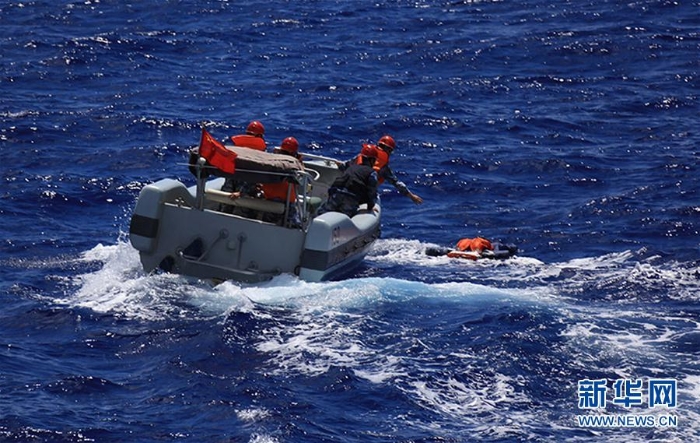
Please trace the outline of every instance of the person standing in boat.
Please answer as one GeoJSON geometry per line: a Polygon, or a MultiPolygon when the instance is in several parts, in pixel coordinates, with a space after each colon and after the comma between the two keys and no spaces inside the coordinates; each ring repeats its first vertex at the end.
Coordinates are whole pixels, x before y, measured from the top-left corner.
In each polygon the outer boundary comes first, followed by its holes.
{"type": "MultiPolygon", "coordinates": [[[[376,145],[367,144],[363,144],[363,148],[366,146],[374,146],[377,150],[377,159],[374,165],[374,169],[377,173],[379,186],[386,181],[393,185],[399,192],[399,193],[408,197],[416,204],[423,204],[423,199],[419,196],[411,192],[405,184],[397,178],[392,170],[389,166],[390,155],[396,149],[396,143],[392,136],[385,135],[379,139],[376,145]]],[[[338,163],[341,170],[352,163],[360,163],[361,161],[359,154],[356,158],[344,163],[340,162],[338,163]]]]}
{"type": "MultiPolygon", "coordinates": [[[[282,181],[277,183],[264,183],[261,185],[264,198],[268,200],[282,202],[287,205],[287,226],[292,227],[301,227],[301,220],[297,210],[296,200],[297,200],[296,184],[290,178],[286,178],[282,181]]],[[[287,155],[299,160],[301,156],[298,153],[299,144],[296,138],[292,137],[287,137],[283,141],[279,149],[275,149],[275,153],[281,155],[287,155]]],[[[281,216],[267,212],[263,217],[263,221],[275,223],[280,223],[282,220],[281,216]]],[[[303,163],[301,167],[303,170],[303,163]]]]}
{"type": "Polygon", "coordinates": [[[352,218],[357,212],[360,204],[367,204],[367,210],[371,211],[375,204],[377,196],[378,180],[377,174],[373,167],[377,160],[378,150],[374,145],[364,145],[359,157],[360,162],[348,162],[342,175],[335,179],[329,190],[328,200],[322,204],[318,211],[319,215],[329,211],[341,212],[352,218]]]}

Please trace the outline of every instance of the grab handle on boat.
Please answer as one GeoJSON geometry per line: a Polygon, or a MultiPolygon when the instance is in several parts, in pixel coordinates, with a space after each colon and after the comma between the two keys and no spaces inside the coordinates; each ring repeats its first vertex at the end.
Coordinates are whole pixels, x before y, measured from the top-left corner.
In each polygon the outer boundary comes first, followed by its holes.
{"type": "Polygon", "coordinates": [[[309,168],[302,171],[296,171],[296,173],[300,176],[306,176],[309,180],[313,181],[317,181],[321,176],[320,172],[316,170],[309,168]]]}
{"type": "Polygon", "coordinates": [[[202,174],[206,164],[206,159],[202,157],[199,157],[196,164],[197,179],[196,196],[196,202],[198,210],[202,210],[204,206],[204,198],[205,188],[206,174],[202,174]]]}
{"type": "Polygon", "coordinates": [[[330,165],[336,165],[338,164],[338,160],[332,158],[314,154],[304,153],[298,153],[303,157],[313,159],[321,160],[326,162],[330,165]]]}

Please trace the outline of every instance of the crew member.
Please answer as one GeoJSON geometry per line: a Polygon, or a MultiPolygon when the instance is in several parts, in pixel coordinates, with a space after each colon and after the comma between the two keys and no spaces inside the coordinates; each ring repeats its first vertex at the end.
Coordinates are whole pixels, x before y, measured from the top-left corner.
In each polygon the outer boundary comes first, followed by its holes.
{"type": "MultiPolygon", "coordinates": [[[[296,199],[297,201],[296,184],[288,177],[282,181],[277,183],[265,183],[261,185],[264,197],[267,200],[284,202],[287,206],[287,224],[292,227],[301,227],[301,221],[297,210],[296,199]]],[[[283,141],[279,149],[274,151],[278,154],[290,156],[299,159],[298,149],[299,145],[297,139],[293,137],[286,137],[283,141]]],[[[282,218],[275,214],[266,213],[262,220],[279,224],[282,218]]]]}
{"type": "MultiPolygon", "coordinates": [[[[266,151],[266,143],[264,139],[264,134],[265,130],[263,124],[256,120],[249,123],[244,134],[232,136],[230,138],[234,145],[240,147],[245,147],[260,151],[266,151]]],[[[239,181],[227,176],[221,189],[223,192],[229,192],[229,198],[234,199],[238,198],[242,195],[257,196],[261,195],[261,191],[259,187],[254,184],[248,184],[239,181]]],[[[234,208],[230,205],[221,205],[219,209],[224,212],[232,213],[234,208]]]]}
{"type": "Polygon", "coordinates": [[[334,181],[329,190],[329,199],[318,209],[318,214],[333,211],[344,213],[349,217],[353,217],[357,213],[359,204],[367,204],[367,210],[371,211],[375,204],[377,196],[378,178],[373,166],[377,160],[378,150],[374,145],[364,145],[360,154],[360,163],[350,162],[344,170],[343,174],[334,181]]]}
{"type": "Polygon", "coordinates": [[[264,139],[264,134],[265,130],[263,124],[259,121],[256,120],[249,123],[244,134],[236,135],[229,137],[235,146],[246,147],[261,151],[265,151],[267,146],[264,139]]]}
{"type": "MultiPolygon", "coordinates": [[[[377,173],[378,177],[378,181],[380,185],[386,180],[398,190],[400,194],[407,196],[416,204],[423,204],[423,198],[411,192],[405,184],[397,178],[389,166],[390,155],[396,147],[396,143],[392,136],[386,135],[379,139],[376,145],[365,144],[362,146],[375,146],[377,149],[377,159],[374,165],[374,169],[377,173]]],[[[359,155],[354,161],[358,163],[362,162],[359,155]]],[[[347,166],[347,164],[339,164],[341,169],[347,166]]]]}

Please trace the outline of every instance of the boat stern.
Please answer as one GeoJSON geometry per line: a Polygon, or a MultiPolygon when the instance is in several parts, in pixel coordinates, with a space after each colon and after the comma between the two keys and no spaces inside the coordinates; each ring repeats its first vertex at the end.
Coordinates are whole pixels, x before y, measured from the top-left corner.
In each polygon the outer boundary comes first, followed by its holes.
{"type": "Polygon", "coordinates": [[[307,281],[324,281],[348,273],[364,258],[372,244],[380,235],[380,209],[378,204],[373,211],[362,210],[352,218],[337,212],[327,212],[313,219],[307,234],[301,258],[299,277],[307,281]]]}

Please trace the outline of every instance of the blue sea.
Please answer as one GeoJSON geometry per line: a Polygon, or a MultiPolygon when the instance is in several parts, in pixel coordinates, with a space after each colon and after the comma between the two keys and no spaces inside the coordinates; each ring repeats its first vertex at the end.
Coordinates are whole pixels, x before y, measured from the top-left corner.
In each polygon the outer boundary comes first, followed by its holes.
{"type": "Polygon", "coordinates": [[[522,0],[228,1],[6,0],[0,3],[0,144],[2,152],[0,294],[0,442],[58,442],[696,442],[700,438],[700,3],[696,0],[522,0]],[[390,162],[395,172],[425,203],[417,206],[386,183],[380,190],[383,208],[382,234],[361,266],[345,279],[313,284],[285,274],[263,284],[213,283],[165,273],[145,274],[128,238],[128,225],[140,188],[164,177],[195,183],[186,166],[188,150],[198,144],[202,123],[220,141],[239,132],[254,118],[263,122],[270,146],[294,135],[303,152],[346,159],[387,133],[399,144],[390,162]],[[452,246],[461,238],[478,236],[519,246],[517,257],[502,261],[473,261],[427,256],[427,248],[452,246]]]}

